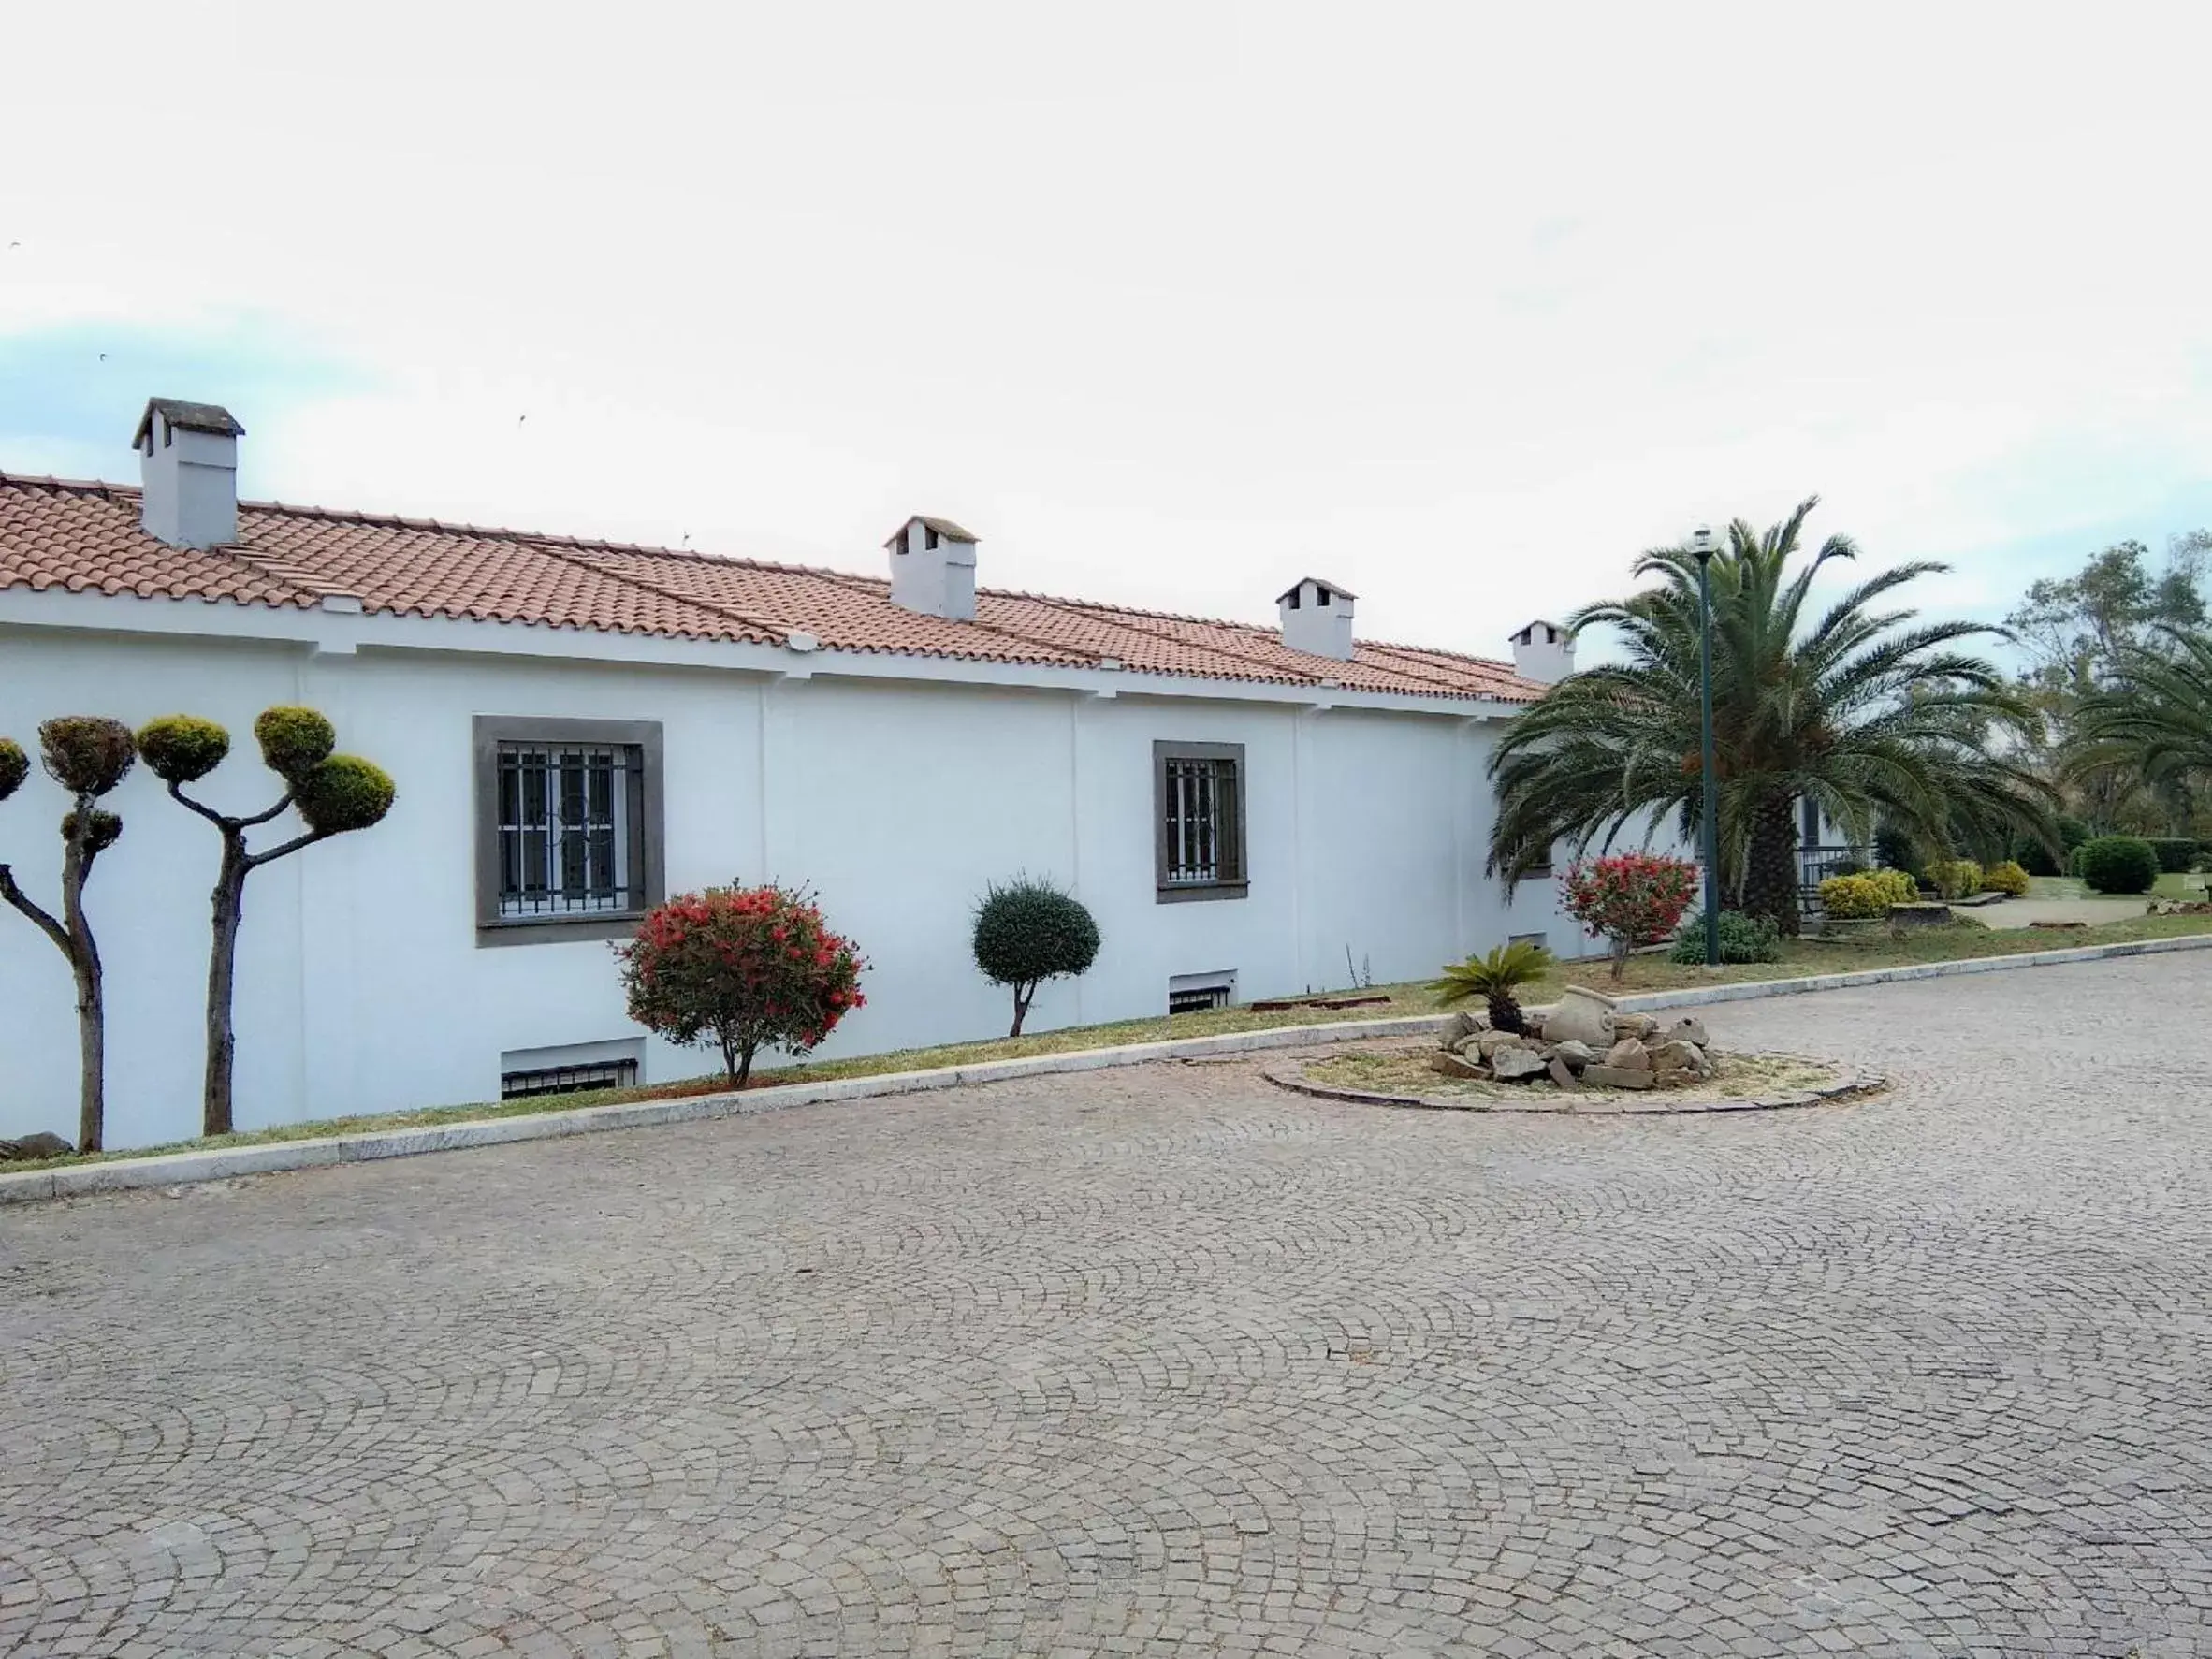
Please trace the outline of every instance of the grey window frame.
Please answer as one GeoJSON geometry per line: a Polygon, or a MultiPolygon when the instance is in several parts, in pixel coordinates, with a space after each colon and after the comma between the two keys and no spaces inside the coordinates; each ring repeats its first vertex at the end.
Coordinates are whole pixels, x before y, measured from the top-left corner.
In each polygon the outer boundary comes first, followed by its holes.
{"type": "Polygon", "coordinates": [[[660,722],[477,715],[473,722],[473,803],[477,945],[494,946],[623,938],[633,933],[639,917],[663,898],[662,728],[660,722]],[[517,916],[502,914],[498,820],[498,751],[502,743],[542,743],[636,748],[640,752],[639,788],[627,793],[633,904],[630,910],[574,915],[517,916]]]}
{"type": "Polygon", "coordinates": [[[1244,745],[1239,744],[1156,740],[1153,746],[1154,817],[1157,903],[1170,903],[1244,899],[1249,893],[1247,796],[1244,745]],[[1168,828],[1168,778],[1170,763],[1179,761],[1230,762],[1230,781],[1232,796],[1232,829],[1233,876],[1209,882],[1171,882],[1169,877],[1171,862],[1168,828]]]}

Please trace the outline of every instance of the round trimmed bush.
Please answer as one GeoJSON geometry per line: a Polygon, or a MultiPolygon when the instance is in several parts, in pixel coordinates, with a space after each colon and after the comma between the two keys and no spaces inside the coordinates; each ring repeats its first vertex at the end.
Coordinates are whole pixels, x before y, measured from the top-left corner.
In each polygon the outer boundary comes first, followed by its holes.
{"type": "Polygon", "coordinates": [[[2150,892],[2160,872],[2157,855],[2150,843],[2139,837],[2109,836],[2089,840],[2078,850],[2079,874],[2092,891],[2106,894],[2136,895],[2150,892]]]}
{"type": "Polygon", "coordinates": [[[1100,935],[1094,917],[1077,898],[1049,882],[1022,876],[1006,885],[992,884],[977,908],[972,944],[977,967],[990,982],[1012,988],[1015,1014],[1010,1035],[1017,1036],[1037,986],[1045,980],[1081,974],[1092,967],[1100,947],[1100,935]]]}
{"type": "MultiPolygon", "coordinates": [[[[95,855],[112,846],[120,837],[124,826],[119,815],[95,808],[92,812],[87,838],[86,852],[88,856],[95,855]]],[[[65,842],[74,839],[78,823],[78,813],[73,810],[65,815],[61,822],[61,833],[65,842]]]]}
{"type": "Polygon", "coordinates": [[[333,754],[336,739],[335,729],[327,718],[314,709],[292,705],[269,707],[255,720],[254,731],[267,766],[289,781],[298,779],[333,754]]]}
{"type": "Polygon", "coordinates": [[[44,721],[39,728],[42,764],[51,778],[74,794],[104,795],[111,791],[127,776],[137,758],[131,732],[123,722],[104,717],[65,716],[44,721]]]}
{"type": "Polygon", "coordinates": [[[396,787],[387,773],[374,764],[356,756],[332,755],[291,781],[295,807],[311,829],[321,835],[332,836],[363,829],[376,823],[386,815],[396,797],[396,787]]]}
{"type": "Polygon", "coordinates": [[[1995,865],[1984,874],[1982,882],[1983,890],[1998,892],[2013,897],[2026,896],[2030,890],[2030,876],[2018,862],[2008,860],[1995,865]]]}
{"type": "Polygon", "coordinates": [[[22,746],[11,739],[0,737],[0,800],[5,800],[13,794],[27,776],[30,763],[22,746]]]}
{"type": "Polygon", "coordinates": [[[159,718],[139,728],[135,740],[139,758],[164,781],[181,784],[196,781],[211,772],[227,755],[230,741],[227,732],[219,723],[197,717],[181,714],[159,718]]]}

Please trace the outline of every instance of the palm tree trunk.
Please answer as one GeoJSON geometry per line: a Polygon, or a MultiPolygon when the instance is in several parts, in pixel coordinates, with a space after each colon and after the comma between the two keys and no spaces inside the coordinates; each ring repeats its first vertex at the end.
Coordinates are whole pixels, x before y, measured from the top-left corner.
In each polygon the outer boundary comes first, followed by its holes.
{"type": "Polygon", "coordinates": [[[1746,862],[1743,904],[1747,914],[1770,918],[1783,935],[1795,938],[1800,931],[1800,908],[1797,865],[1797,830],[1793,800],[1788,795],[1763,800],[1754,810],[1746,862]]]}

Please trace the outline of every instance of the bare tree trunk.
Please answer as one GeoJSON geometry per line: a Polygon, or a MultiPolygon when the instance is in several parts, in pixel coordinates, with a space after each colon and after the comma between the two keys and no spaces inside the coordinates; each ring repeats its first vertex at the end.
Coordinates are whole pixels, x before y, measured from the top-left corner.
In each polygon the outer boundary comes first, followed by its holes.
{"type": "Polygon", "coordinates": [[[1764,800],[1754,808],[1745,866],[1743,906],[1748,914],[1770,918],[1784,936],[1795,937],[1800,933],[1800,904],[1797,866],[1797,834],[1793,799],[1783,796],[1764,800]]]}
{"type": "Polygon", "coordinates": [[[95,797],[87,793],[78,794],[74,831],[66,844],[62,880],[64,922],[68,939],[67,951],[77,985],[80,1053],[80,1152],[101,1151],[104,1138],[104,1006],[101,961],[82,907],[82,890],[94,855],[89,850],[95,808],[95,797]]]}
{"type": "Polygon", "coordinates": [[[1036,984],[1032,982],[1026,992],[1018,983],[1013,988],[1013,1021],[1009,1034],[1010,1039],[1021,1036],[1024,1022],[1036,990],[1036,984]]]}
{"type": "Polygon", "coordinates": [[[1631,939],[1625,933],[1611,936],[1609,978],[1614,983],[1623,980],[1625,968],[1630,953],[1631,939]]]}
{"type": "Polygon", "coordinates": [[[203,1092],[203,1135],[225,1135],[233,1131],[233,1088],[235,1040],[232,1019],[236,945],[242,916],[242,891],[249,867],[242,829],[228,822],[221,824],[224,845],[218,879],[211,895],[212,924],[206,1014],[206,1050],[203,1092]]]}

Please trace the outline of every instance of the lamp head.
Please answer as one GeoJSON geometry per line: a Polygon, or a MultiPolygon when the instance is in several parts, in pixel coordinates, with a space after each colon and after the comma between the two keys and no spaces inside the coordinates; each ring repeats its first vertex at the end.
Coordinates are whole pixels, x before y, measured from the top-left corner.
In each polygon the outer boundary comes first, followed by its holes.
{"type": "Polygon", "coordinates": [[[1710,560],[1716,550],[1716,539],[1710,526],[1700,525],[1690,536],[1688,542],[1689,548],[1701,563],[1710,560]]]}

